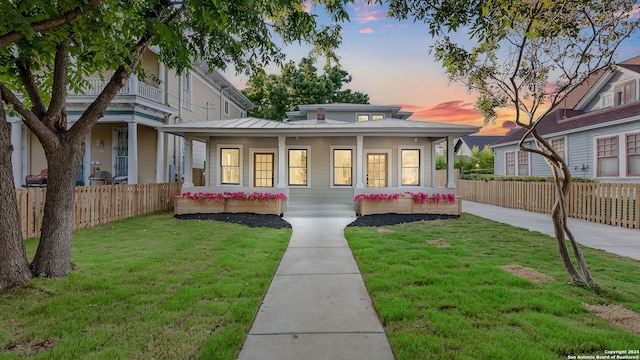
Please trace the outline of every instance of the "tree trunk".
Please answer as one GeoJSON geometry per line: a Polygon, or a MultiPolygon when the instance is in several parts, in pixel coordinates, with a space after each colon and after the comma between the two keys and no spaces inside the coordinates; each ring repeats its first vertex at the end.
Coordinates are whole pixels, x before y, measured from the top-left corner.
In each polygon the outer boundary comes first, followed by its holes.
{"type": "Polygon", "coordinates": [[[31,265],[31,269],[34,275],[52,277],[56,278],[68,275],[72,271],[71,250],[72,232],[74,228],[75,178],[84,150],[83,143],[77,144],[73,142],[63,142],[60,146],[48,152],[47,157],[49,171],[48,176],[47,192],[40,241],[35,257],[31,265]]]}
{"type": "Polygon", "coordinates": [[[0,96],[0,194],[7,194],[0,197],[0,230],[0,276],[0,290],[13,286],[26,283],[32,277],[29,267],[21,232],[17,201],[15,194],[14,178],[11,159],[13,148],[11,142],[10,125],[7,121],[2,102],[0,96]]]}

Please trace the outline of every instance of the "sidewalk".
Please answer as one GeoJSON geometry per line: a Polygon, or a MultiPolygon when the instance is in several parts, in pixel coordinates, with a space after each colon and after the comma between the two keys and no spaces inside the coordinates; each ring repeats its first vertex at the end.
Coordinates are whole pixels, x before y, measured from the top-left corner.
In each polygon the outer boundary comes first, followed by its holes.
{"type": "Polygon", "coordinates": [[[344,227],[355,219],[354,217],[309,217],[302,215],[298,217],[285,217],[293,226],[292,238],[239,355],[239,360],[301,360],[345,360],[349,359],[388,360],[394,359],[388,340],[370,300],[361,275],[343,233],[344,227]]]}
{"type": "MultiPolygon", "coordinates": [[[[640,260],[640,230],[624,228],[569,218],[568,224],[576,239],[582,245],[638,260],[640,260]]],[[[555,237],[551,216],[547,214],[542,214],[478,203],[464,200],[462,206],[464,212],[500,222],[550,235],[555,237]]]]}

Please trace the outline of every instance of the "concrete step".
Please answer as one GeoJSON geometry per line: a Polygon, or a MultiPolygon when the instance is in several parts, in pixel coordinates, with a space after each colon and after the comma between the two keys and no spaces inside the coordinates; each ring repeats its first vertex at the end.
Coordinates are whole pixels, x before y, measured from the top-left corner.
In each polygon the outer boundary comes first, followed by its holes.
{"type": "Polygon", "coordinates": [[[288,205],[284,213],[283,217],[356,217],[356,214],[353,205],[341,204],[321,204],[301,203],[295,204],[296,203],[288,205]]]}

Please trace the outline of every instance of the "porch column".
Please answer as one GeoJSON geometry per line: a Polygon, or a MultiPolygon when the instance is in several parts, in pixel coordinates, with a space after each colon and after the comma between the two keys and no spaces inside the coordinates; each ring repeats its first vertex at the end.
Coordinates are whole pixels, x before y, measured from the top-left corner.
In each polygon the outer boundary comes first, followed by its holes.
{"type": "Polygon", "coordinates": [[[138,151],[137,128],[137,123],[133,122],[128,122],[128,157],[127,184],[138,184],[138,151]]]}
{"type": "Polygon", "coordinates": [[[165,172],[165,144],[164,140],[165,134],[161,131],[157,131],[157,138],[156,161],[156,183],[161,183],[165,182],[164,176],[165,172]]]}
{"type": "Polygon", "coordinates": [[[182,189],[190,188],[194,187],[192,176],[193,172],[193,140],[191,136],[185,136],[184,139],[184,181],[182,189]]]}
{"type": "Polygon", "coordinates": [[[211,146],[211,138],[210,136],[206,138],[205,145],[205,167],[204,186],[208,187],[211,186],[211,175],[213,175],[213,173],[211,169],[211,165],[214,163],[211,160],[210,152],[211,146]]]}
{"type": "Polygon", "coordinates": [[[278,136],[278,181],[277,188],[286,188],[285,164],[286,154],[285,155],[286,149],[286,136],[278,136]]]}
{"type": "Polygon", "coordinates": [[[363,138],[362,134],[357,136],[356,157],[356,188],[364,188],[364,182],[363,180],[364,176],[363,169],[363,138]]]}
{"type": "Polygon", "coordinates": [[[85,135],[85,149],[83,169],[83,184],[87,186],[90,185],[89,178],[91,174],[92,165],[91,167],[92,151],[91,152],[92,146],[91,145],[92,133],[90,132],[85,135]]]}
{"type": "Polygon", "coordinates": [[[18,120],[18,121],[11,122],[11,143],[13,147],[12,158],[12,167],[14,179],[14,183],[16,188],[21,187],[24,179],[22,175],[22,122],[18,120]]]}
{"type": "Polygon", "coordinates": [[[452,189],[456,189],[454,174],[454,136],[448,136],[447,139],[447,177],[446,188],[452,189]]]}

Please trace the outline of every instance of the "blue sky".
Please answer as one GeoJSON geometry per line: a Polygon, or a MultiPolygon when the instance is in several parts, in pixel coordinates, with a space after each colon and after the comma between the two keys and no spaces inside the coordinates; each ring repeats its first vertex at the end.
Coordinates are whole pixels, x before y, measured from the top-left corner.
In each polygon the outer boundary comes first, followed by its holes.
{"type": "MultiPolygon", "coordinates": [[[[386,105],[400,105],[406,111],[414,112],[412,119],[483,126],[482,116],[474,108],[475,95],[467,92],[466,87],[458,83],[450,83],[441,66],[429,54],[428,49],[433,42],[424,23],[415,23],[411,21],[399,21],[387,18],[387,9],[379,5],[367,5],[367,0],[356,0],[354,4],[349,4],[348,8],[351,22],[343,24],[343,42],[337,52],[342,66],[354,78],[347,88],[369,94],[371,104],[386,105]]],[[[640,55],[640,35],[636,34],[619,49],[617,60],[623,60],[640,55]]],[[[502,135],[510,129],[507,112],[494,124],[490,124],[481,129],[481,134],[490,135],[502,135]]],[[[290,46],[284,49],[290,59],[297,61],[308,53],[309,48],[297,46],[290,46]]],[[[243,88],[248,78],[242,76],[236,77],[227,74],[237,87],[243,88]]],[[[322,9],[311,8],[311,12],[322,16],[322,9]]]]}

